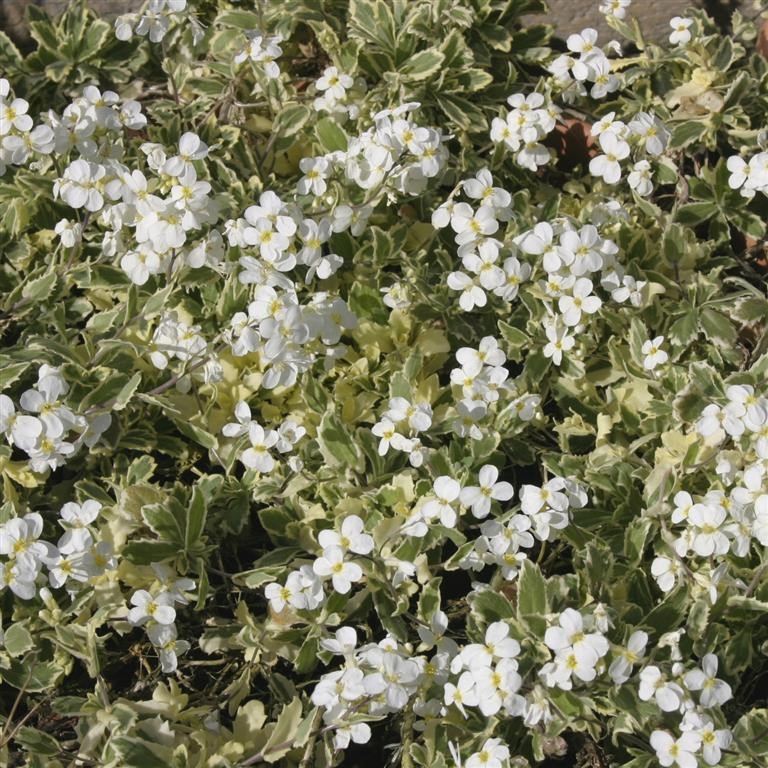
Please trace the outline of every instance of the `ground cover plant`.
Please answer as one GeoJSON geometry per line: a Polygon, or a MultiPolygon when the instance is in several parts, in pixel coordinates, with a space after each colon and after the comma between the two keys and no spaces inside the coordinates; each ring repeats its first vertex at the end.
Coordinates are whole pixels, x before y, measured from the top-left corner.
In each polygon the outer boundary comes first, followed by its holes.
{"type": "Polygon", "coordinates": [[[768,65],[759,50],[762,15],[734,13],[726,30],[700,10],[671,20],[668,42],[646,42],[626,0],[600,4],[617,40],[584,29],[556,40],[547,26],[524,26],[523,15],[543,10],[539,0],[294,0],[254,2],[152,0],[140,11],[107,23],[77,1],[56,21],[29,7],[33,49],[22,54],[0,34],[0,474],[0,757],[9,766],[205,767],[365,765],[446,768],[768,765],[768,337],[764,242],[768,167],[768,65]]]}

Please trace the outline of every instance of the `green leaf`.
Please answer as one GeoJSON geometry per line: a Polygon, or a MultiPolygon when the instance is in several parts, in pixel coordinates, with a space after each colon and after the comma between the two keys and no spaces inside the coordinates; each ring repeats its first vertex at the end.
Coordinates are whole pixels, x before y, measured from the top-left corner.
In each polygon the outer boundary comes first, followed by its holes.
{"type": "Polygon", "coordinates": [[[712,58],[712,68],[719,73],[727,72],[737,55],[743,55],[744,51],[743,47],[739,45],[735,47],[731,38],[727,35],[723,35],[717,50],[712,58]]]}
{"type": "Polygon", "coordinates": [[[276,762],[286,755],[291,749],[299,727],[302,721],[302,704],[299,698],[294,698],[290,703],[284,706],[268,739],[261,751],[264,761],[270,763],[276,762]]]}
{"type": "Polygon", "coordinates": [[[348,136],[335,120],[329,117],[319,119],[315,126],[315,133],[321,146],[326,152],[341,151],[346,151],[348,144],[348,136]]]}
{"type": "Polygon", "coordinates": [[[199,487],[196,485],[192,492],[192,496],[186,518],[186,523],[184,541],[185,548],[188,552],[193,550],[199,543],[203,533],[207,516],[207,506],[202,493],[199,487]]]}
{"type": "Polygon", "coordinates": [[[27,659],[23,660],[14,659],[9,668],[1,670],[3,681],[8,683],[17,689],[27,692],[40,692],[54,686],[65,672],[56,662],[43,662],[30,664],[27,659]]]}
{"type": "Polygon", "coordinates": [[[49,273],[27,283],[22,290],[22,296],[29,301],[41,302],[51,294],[56,283],[57,277],[56,272],[49,272],[49,273]]]}
{"type": "Polygon", "coordinates": [[[99,53],[102,48],[111,36],[112,32],[112,26],[106,22],[99,19],[95,19],[90,21],[88,25],[77,55],[77,61],[85,61],[99,53]]]}
{"type": "Polygon", "coordinates": [[[124,409],[131,398],[138,388],[141,382],[141,374],[137,372],[125,383],[116,396],[114,404],[112,406],[112,410],[117,411],[124,409]]]}
{"type": "Polygon", "coordinates": [[[757,758],[768,756],[768,709],[763,708],[751,710],[742,715],[733,729],[734,742],[741,754],[757,758]]]}
{"type": "Polygon", "coordinates": [[[173,418],[173,422],[182,434],[207,449],[213,449],[217,447],[218,443],[217,438],[207,431],[192,423],[188,420],[173,418]]]}
{"type": "Polygon", "coordinates": [[[31,634],[22,623],[14,623],[5,631],[4,642],[4,649],[13,657],[17,657],[22,655],[33,648],[35,644],[31,634]]]}
{"type": "Polygon", "coordinates": [[[641,561],[646,544],[648,534],[652,526],[652,520],[646,517],[635,518],[627,527],[625,534],[624,552],[628,561],[628,567],[637,566],[641,561]]]}
{"type": "Polygon", "coordinates": [[[43,731],[27,726],[18,729],[12,739],[31,755],[52,757],[60,753],[60,746],[56,739],[43,731]]]}
{"type": "Polygon", "coordinates": [[[162,757],[153,749],[162,749],[169,754],[170,750],[154,745],[135,736],[117,736],[110,741],[121,758],[120,765],[126,768],[169,768],[168,755],[162,757]]]}
{"type": "Polygon", "coordinates": [[[214,22],[218,25],[232,27],[245,31],[251,31],[261,29],[262,23],[257,13],[245,10],[228,10],[219,14],[214,22]]]}
{"type": "Polygon", "coordinates": [[[147,539],[130,540],[123,548],[123,556],[129,561],[137,565],[148,565],[153,562],[159,562],[174,557],[179,554],[179,546],[177,543],[147,539]]]}
{"type": "Polygon", "coordinates": [[[543,633],[546,627],[546,622],[544,617],[549,611],[546,587],[546,581],[537,564],[525,559],[522,565],[518,582],[518,597],[517,608],[518,618],[526,622],[534,632],[543,633]]]}
{"type": "Polygon", "coordinates": [[[172,542],[180,547],[183,547],[185,538],[182,528],[182,523],[184,511],[176,499],[170,498],[166,503],[145,505],[141,510],[142,519],[150,529],[164,540],[172,542]]]}
{"type": "Polygon", "coordinates": [[[731,321],[723,314],[710,308],[704,308],[699,315],[699,324],[702,331],[707,337],[711,341],[716,344],[730,346],[736,343],[737,337],[737,332],[731,321]]]}
{"type": "Polygon", "coordinates": [[[318,442],[321,452],[327,463],[331,466],[362,471],[364,463],[362,452],[345,425],[332,411],[327,411],[322,418],[318,431],[318,442]]]}
{"type": "Polygon", "coordinates": [[[301,104],[289,103],[284,105],[273,121],[271,131],[284,138],[292,136],[299,132],[306,123],[312,114],[309,108],[301,104]]]}
{"type": "Polygon", "coordinates": [[[718,209],[717,204],[710,202],[694,202],[683,205],[677,209],[675,216],[675,221],[688,226],[694,226],[709,219],[717,213],[718,209]]]}
{"type": "Polygon", "coordinates": [[[454,95],[442,94],[437,97],[437,103],[449,119],[453,121],[457,127],[464,130],[477,133],[486,131],[488,126],[486,116],[480,109],[467,99],[454,95]]]}
{"type": "Polygon", "coordinates": [[[409,58],[399,71],[403,80],[410,82],[416,82],[426,79],[440,70],[444,60],[444,55],[439,51],[433,48],[418,52],[409,58]]]}
{"type": "Polygon", "coordinates": [[[698,336],[699,315],[697,310],[692,309],[687,311],[676,320],[669,328],[669,338],[672,343],[681,346],[687,346],[698,336]]]}
{"type": "Polygon", "coordinates": [[[22,61],[22,55],[16,46],[8,36],[4,32],[0,31],[0,65],[6,70],[19,66],[22,61]]]}
{"type": "Polygon", "coordinates": [[[480,592],[472,599],[471,603],[473,611],[486,623],[490,623],[501,620],[513,618],[515,614],[514,608],[508,599],[502,594],[492,589],[485,589],[480,592]]]}
{"type": "Polygon", "coordinates": [[[0,365],[0,391],[2,391],[8,387],[18,379],[26,370],[29,366],[30,362],[24,362],[5,364],[0,365]]]}
{"type": "Polygon", "coordinates": [[[669,151],[683,148],[702,138],[710,128],[710,122],[701,120],[691,120],[681,123],[677,123],[672,130],[668,146],[669,151]]]}
{"type": "Polygon", "coordinates": [[[531,348],[531,340],[527,334],[521,330],[501,320],[498,323],[502,337],[507,343],[504,348],[507,355],[512,361],[519,362],[523,357],[523,352],[531,348]]]}

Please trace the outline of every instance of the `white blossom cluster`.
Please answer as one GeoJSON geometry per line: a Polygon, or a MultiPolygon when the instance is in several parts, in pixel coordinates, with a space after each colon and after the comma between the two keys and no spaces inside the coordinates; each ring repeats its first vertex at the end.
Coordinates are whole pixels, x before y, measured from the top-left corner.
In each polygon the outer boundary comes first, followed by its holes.
{"type": "Polygon", "coordinates": [[[29,104],[25,99],[13,97],[8,79],[0,78],[0,176],[5,175],[8,166],[24,166],[31,158],[47,156],[55,151],[60,152],[62,148],[62,133],[55,131],[53,126],[44,121],[35,126],[32,117],[28,114],[29,104]]]}
{"type": "Polygon", "coordinates": [[[514,94],[506,100],[511,109],[504,117],[497,117],[492,120],[490,138],[496,144],[503,144],[515,154],[514,159],[517,164],[534,172],[540,167],[549,163],[553,155],[542,142],[555,128],[560,109],[546,99],[542,93],[533,93],[526,96],[519,94],[514,94]]]}
{"type": "Polygon", "coordinates": [[[128,41],[135,35],[148,38],[153,43],[160,43],[172,27],[177,25],[187,18],[192,25],[193,32],[198,39],[202,35],[203,31],[189,12],[187,5],[187,0],[149,0],[145,9],[140,13],[121,14],[115,21],[115,35],[119,40],[128,41]]]}
{"type": "Polygon", "coordinates": [[[394,108],[380,111],[373,116],[374,126],[356,137],[351,138],[346,152],[333,153],[330,159],[344,169],[347,177],[361,189],[371,191],[383,185],[400,194],[417,195],[425,190],[428,180],[437,176],[450,155],[444,141],[449,138],[434,128],[420,125],[412,119],[411,113],[420,106],[418,102],[408,102],[394,108]]]}
{"type": "Polygon", "coordinates": [[[422,444],[419,433],[428,431],[432,425],[433,411],[428,402],[412,402],[402,396],[390,398],[388,407],[381,419],[372,428],[373,434],[379,438],[378,451],[380,456],[386,455],[390,447],[408,454],[411,466],[418,468],[423,464],[429,450],[422,444]]]}
{"type": "Polygon", "coordinates": [[[701,658],[701,666],[686,670],[680,662],[673,662],[670,676],[654,665],[646,666],[640,673],[640,685],[638,693],[641,700],[654,701],[662,713],[677,713],[683,715],[678,726],[679,733],[677,737],[666,730],[654,730],[650,736],[651,745],[656,751],[660,766],[676,765],[680,768],[697,768],[699,754],[707,765],[718,765],[723,751],[730,746],[733,737],[729,728],[718,728],[716,722],[722,722],[722,717],[717,710],[733,697],[729,684],[717,677],[718,661],[716,654],[708,653],[701,658]]]}
{"type": "Polygon", "coordinates": [[[674,526],[684,526],[670,543],[672,552],[658,555],[652,563],[652,572],[660,588],[668,593],[688,575],[707,589],[713,604],[717,598],[717,585],[727,571],[727,565],[722,558],[729,553],[741,558],[748,554],[754,541],[768,547],[768,399],[757,393],[751,385],[737,384],[726,387],[725,404],[711,403],[705,407],[696,425],[696,432],[711,445],[718,445],[730,437],[741,449],[734,451],[723,451],[719,454],[716,469],[720,481],[705,494],[696,498],[686,491],[678,491],[674,496],[670,521],[674,526]],[[685,559],[691,556],[701,557],[708,566],[709,576],[705,564],[695,573],[691,573],[685,559]]]}
{"type": "Polygon", "coordinates": [[[158,653],[162,671],[167,674],[176,672],[179,657],[191,648],[189,641],[178,639],[178,631],[175,623],[176,615],[175,604],[186,605],[191,601],[189,592],[195,589],[195,582],[191,579],[183,577],[179,578],[172,569],[161,563],[151,563],[156,578],[152,590],[140,589],[133,592],[130,601],[131,606],[126,617],[132,626],[144,626],[149,638],[158,653]]]}
{"type": "Polygon", "coordinates": [[[325,68],[322,75],[315,83],[315,89],[319,94],[313,101],[313,108],[319,112],[327,112],[333,115],[346,116],[353,120],[359,116],[360,110],[358,101],[365,84],[361,78],[356,82],[353,77],[341,71],[335,65],[325,68]]]}
{"type": "Polygon", "coordinates": [[[601,152],[590,160],[589,170],[592,175],[601,178],[605,183],[613,185],[621,181],[622,171],[621,162],[630,156],[630,142],[635,145],[636,155],[642,158],[635,161],[628,176],[629,187],[642,197],[650,195],[653,190],[653,169],[650,162],[645,157],[657,157],[663,154],[669,140],[670,133],[659,118],[647,112],[640,112],[627,124],[616,118],[615,112],[610,112],[591,126],[591,135],[597,139],[601,152]]]}
{"type": "MultiPolygon", "coordinates": [[[[526,726],[534,729],[551,721],[557,713],[549,689],[571,690],[575,686],[586,686],[606,673],[617,686],[626,684],[647,657],[648,634],[640,630],[633,632],[625,646],[612,645],[605,636],[611,625],[604,606],[599,604],[588,614],[569,608],[549,616],[543,641],[554,657],[529,675],[521,675],[518,660],[522,648],[505,620],[488,623],[481,641],[460,645],[446,635],[450,621],[444,611],[436,610],[429,624],[418,627],[421,652],[433,651],[430,656],[417,655],[409,644],[403,645],[388,634],[383,640],[358,647],[357,632],[351,627],[342,627],[319,644],[325,652],[344,657],[343,667],[322,675],[311,696],[314,705],[325,707],[324,723],[336,726],[336,747],[343,748],[351,742],[367,743],[371,731],[363,719],[403,710],[409,703],[418,718],[413,728],[424,731],[430,721],[446,717],[453,706],[465,719],[473,709],[487,718],[503,712],[510,717],[521,717],[526,726]]],[[[666,673],[656,664],[643,665],[635,679],[640,700],[654,702],[661,716],[675,711],[682,716],[678,739],[659,729],[650,738],[661,764],[692,768],[698,764],[689,757],[700,753],[707,765],[716,765],[732,740],[729,728],[717,728],[718,709],[732,697],[730,686],[716,677],[718,661],[714,654],[704,654],[700,667],[685,668],[680,662],[675,638],[661,637],[658,648],[672,647],[671,673],[666,673]]],[[[510,753],[500,738],[486,740],[480,752],[472,755],[465,765],[485,766],[492,760],[505,761],[510,753]]],[[[450,748],[457,765],[462,763],[454,745],[450,748]]]]}
{"type": "Polygon", "coordinates": [[[120,254],[120,266],[134,283],[143,286],[152,275],[171,272],[184,264],[200,266],[220,253],[220,241],[215,235],[187,250],[182,250],[188,243],[188,234],[215,222],[218,217],[218,206],[210,195],[211,185],[206,181],[198,180],[194,162],[207,156],[208,148],[195,133],[184,133],[179,141],[178,154],[168,155],[160,144],[144,143],[141,148],[147,159],[147,166],[156,176],[148,178],[141,170],[133,170],[113,158],[98,162],[81,158],[71,162],[54,186],[54,194],[75,209],[83,208],[91,214],[100,214],[100,220],[109,230],[104,237],[102,249],[106,257],[120,254]],[[131,241],[127,240],[132,229],[131,241]]]}
{"type": "MultiPolygon", "coordinates": [[[[240,401],[234,410],[236,421],[226,424],[222,429],[222,434],[229,438],[245,438],[244,442],[247,447],[237,456],[245,467],[267,474],[273,471],[277,464],[271,450],[283,455],[292,452],[297,444],[306,433],[306,429],[291,419],[284,420],[277,429],[265,428],[252,418],[251,410],[246,402],[240,401]]],[[[287,461],[289,468],[296,473],[302,469],[302,460],[295,456],[290,456],[287,461]]]]}
{"type": "Polygon", "coordinates": [[[329,579],[334,590],[340,594],[349,594],[353,584],[363,580],[363,571],[354,555],[369,555],[374,547],[373,539],[365,530],[363,520],[358,515],[349,515],[343,519],[339,532],[328,528],[318,534],[318,543],[323,550],[311,565],[304,565],[289,574],[283,586],[277,583],[270,583],[264,590],[273,612],[279,613],[288,608],[298,610],[315,610],[324,603],[326,596],[323,584],[329,579]]]}
{"type": "MultiPolygon", "coordinates": [[[[540,486],[525,484],[520,488],[520,513],[505,514],[482,523],[473,549],[459,563],[463,569],[481,570],[488,565],[499,566],[504,580],[514,580],[528,554],[524,550],[533,548],[536,541],[550,541],[571,522],[571,511],[583,508],[589,502],[586,489],[572,478],[553,477],[540,486]]],[[[461,489],[461,502],[468,505],[473,516],[479,519],[487,517],[491,509],[491,500],[510,501],[514,494],[512,486],[505,482],[497,482],[499,470],[491,465],[485,465],[479,472],[479,486],[471,486],[461,489]]]]}
{"type": "Polygon", "coordinates": [[[0,430],[9,445],[15,447],[27,455],[30,469],[40,473],[56,469],[63,465],[84,446],[92,448],[111,424],[111,416],[108,412],[93,415],[78,413],[68,406],[64,398],[70,389],[59,368],[43,364],[38,371],[37,385],[22,393],[18,406],[6,394],[0,394],[0,430]]]}
{"type": "MultiPolygon", "coordinates": [[[[554,83],[561,91],[560,96],[567,103],[587,94],[595,99],[601,99],[620,88],[621,80],[613,71],[612,63],[602,48],[597,45],[598,33],[594,28],[587,28],[578,33],[569,35],[566,42],[569,53],[562,54],[549,64],[548,71],[553,75],[554,83]],[[585,84],[591,84],[588,92],[585,84]]],[[[613,41],[608,46],[615,49],[619,46],[613,41]]]]}
{"type": "Polygon", "coordinates": [[[246,33],[247,42],[244,48],[234,55],[233,62],[239,66],[248,60],[257,66],[257,70],[263,73],[265,80],[274,80],[279,78],[280,70],[276,60],[282,53],[280,46],[282,39],[281,35],[266,36],[254,31],[246,33]]]}
{"type": "Polygon", "coordinates": [[[427,673],[427,659],[422,656],[414,656],[410,647],[402,645],[389,635],[377,643],[368,643],[358,647],[357,632],[351,627],[340,627],[332,637],[321,641],[321,648],[330,654],[344,656],[343,668],[322,675],[311,695],[311,703],[323,708],[323,722],[334,729],[334,747],[344,750],[351,742],[363,744],[369,741],[371,734],[370,727],[359,719],[366,714],[374,718],[403,710],[422,685],[427,673]]]}
{"type": "Polygon", "coordinates": [[[541,399],[539,395],[518,391],[517,385],[509,380],[509,370],[505,367],[506,357],[497,340],[491,336],[482,338],[477,349],[462,346],[456,352],[456,359],[460,366],[451,370],[450,378],[455,399],[455,417],[451,424],[453,432],[460,438],[483,439],[484,433],[481,422],[493,414],[498,418],[507,414],[516,420],[529,423],[537,414],[541,399]]]}
{"type": "Polygon", "coordinates": [[[100,538],[93,525],[101,509],[101,504],[91,499],[80,504],[70,501],[59,510],[57,522],[64,530],[56,545],[39,538],[43,532],[43,517],[36,511],[12,518],[0,526],[0,554],[9,558],[0,564],[0,590],[7,588],[23,600],[32,600],[45,586],[46,580],[42,572],[44,566],[47,571],[47,583],[53,588],[64,588],[72,597],[92,580],[117,567],[117,559],[108,540],[100,538]]]}
{"type": "MultiPolygon", "coordinates": [[[[118,560],[109,537],[95,527],[102,508],[101,502],[89,499],[82,503],[68,502],[58,511],[57,522],[64,531],[55,545],[41,538],[44,526],[43,517],[36,511],[12,518],[0,526],[0,554],[7,559],[0,561],[0,593],[6,588],[22,600],[31,600],[38,596],[45,601],[50,597],[49,589],[63,589],[72,599],[84,589],[94,585],[103,577],[116,578],[118,560]]],[[[134,626],[146,625],[148,636],[158,652],[163,672],[172,674],[177,666],[177,656],[191,648],[187,641],[177,639],[174,603],[189,604],[188,592],[196,587],[191,579],[178,577],[170,567],[161,563],[151,563],[158,589],[152,594],[144,589],[133,592],[126,618],[134,626]]]]}

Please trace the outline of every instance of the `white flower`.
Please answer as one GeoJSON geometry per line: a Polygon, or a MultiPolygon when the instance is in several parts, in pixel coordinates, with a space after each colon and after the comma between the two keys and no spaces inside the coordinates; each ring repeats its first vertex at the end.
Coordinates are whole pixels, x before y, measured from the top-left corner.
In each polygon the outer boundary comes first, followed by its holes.
{"type": "Polygon", "coordinates": [[[250,469],[254,469],[262,473],[270,473],[275,466],[275,462],[269,451],[277,442],[279,437],[276,431],[270,429],[266,430],[255,422],[251,422],[248,427],[248,438],[249,446],[239,457],[241,462],[250,469]]]}
{"type": "Polygon", "coordinates": [[[553,363],[558,366],[562,364],[563,353],[571,350],[575,345],[575,337],[569,334],[571,329],[564,325],[557,323],[546,326],[546,334],[548,342],[543,349],[544,356],[552,359],[553,363]]]}
{"type": "Polygon", "coordinates": [[[191,646],[189,642],[177,639],[177,629],[175,624],[154,624],[147,629],[148,637],[158,651],[162,671],[167,674],[175,672],[178,665],[177,657],[189,650],[191,646]]]}
{"type": "Polygon", "coordinates": [[[136,607],[129,610],[127,615],[128,621],[137,626],[142,625],[149,621],[153,621],[163,625],[173,624],[176,614],[173,604],[174,600],[172,595],[166,592],[162,592],[156,596],[152,596],[148,591],[142,589],[134,592],[131,598],[131,604],[136,607]]]}
{"type": "Polygon", "coordinates": [[[324,639],[319,642],[323,649],[337,655],[349,656],[354,653],[357,645],[357,634],[354,628],[350,627],[342,627],[335,631],[334,639],[324,639]]]}
{"type": "Polygon", "coordinates": [[[17,446],[22,450],[29,452],[36,445],[44,430],[43,422],[36,417],[24,414],[17,414],[12,400],[4,394],[0,394],[0,433],[4,433],[11,444],[17,446]]]}
{"type": "Polygon", "coordinates": [[[457,516],[454,505],[459,499],[461,488],[456,480],[448,476],[440,476],[434,481],[433,490],[436,498],[426,502],[422,510],[423,516],[428,520],[439,519],[442,524],[450,528],[456,524],[457,516]]]}
{"type": "Polygon", "coordinates": [[[142,243],[138,250],[129,250],[121,257],[120,266],[134,284],[139,285],[144,285],[148,280],[151,275],[156,275],[163,271],[164,263],[163,259],[159,254],[155,253],[147,243],[142,243]]]}
{"type": "Polygon", "coordinates": [[[497,340],[492,336],[485,336],[481,340],[476,350],[470,347],[461,347],[456,353],[456,359],[466,373],[473,375],[480,373],[484,366],[498,367],[504,365],[506,357],[497,340]]]}
{"type": "Polygon", "coordinates": [[[585,633],[583,616],[575,609],[567,608],[560,615],[558,619],[559,626],[549,627],[545,632],[544,641],[546,645],[554,651],[559,652],[571,649],[578,651],[582,648],[587,648],[591,653],[586,656],[580,654],[579,664],[588,662],[587,656],[594,656],[593,666],[603,656],[608,652],[608,643],[604,636],[597,632],[585,633]]]}
{"type": "Polygon", "coordinates": [[[478,283],[476,278],[472,278],[468,275],[459,271],[454,271],[448,274],[447,284],[450,289],[462,292],[459,298],[459,304],[462,309],[467,312],[471,311],[476,307],[484,307],[488,301],[484,290],[478,283]]]}
{"type": "MultiPolygon", "coordinates": [[[[751,165],[743,160],[740,156],[735,155],[728,158],[726,164],[727,168],[730,172],[728,183],[730,188],[735,190],[741,188],[749,178],[751,171],[751,165]]],[[[754,196],[754,190],[750,190],[750,196],[754,196]]]]}
{"type": "Polygon", "coordinates": [[[668,359],[668,355],[666,351],[662,350],[661,346],[664,342],[664,336],[659,336],[643,343],[641,351],[644,356],[643,367],[647,370],[653,370],[658,366],[666,363],[668,359]]]}
{"type": "Polygon", "coordinates": [[[427,403],[422,403],[412,404],[406,399],[402,397],[395,397],[390,399],[389,406],[386,417],[395,423],[406,421],[411,430],[415,432],[427,431],[431,427],[432,421],[432,407],[427,403]]]}
{"type": "Polygon", "coordinates": [[[656,580],[659,587],[664,593],[672,590],[676,584],[682,572],[682,567],[676,559],[659,556],[654,559],[651,564],[651,572],[656,580]]]}
{"type": "Polygon", "coordinates": [[[334,590],[342,595],[350,591],[352,583],[360,581],[363,575],[360,566],[353,562],[345,562],[344,557],[344,551],[339,547],[330,547],[324,551],[323,555],[313,562],[312,568],[317,575],[323,577],[331,577],[334,590]]]}
{"type": "Polygon", "coordinates": [[[691,39],[691,35],[690,28],[693,23],[692,19],[676,16],[670,20],[669,24],[673,31],[669,36],[669,42],[673,45],[681,44],[685,46],[691,39]]]}
{"type": "Polygon", "coordinates": [[[632,0],[602,0],[602,2],[598,9],[602,13],[607,16],[613,16],[618,19],[624,19],[632,0]]]}
{"type": "Polygon", "coordinates": [[[571,295],[563,295],[558,300],[558,306],[562,315],[563,323],[570,328],[579,324],[583,314],[593,314],[599,310],[602,305],[600,298],[592,294],[593,286],[592,281],[587,278],[579,277],[571,288],[571,295]]]}
{"type": "Polygon", "coordinates": [[[656,751],[660,765],[666,767],[676,764],[681,768],[697,768],[698,763],[695,754],[699,749],[701,742],[700,736],[692,732],[684,732],[676,741],[672,735],[665,731],[654,730],[650,738],[651,745],[656,751]]]}
{"type": "Polygon", "coordinates": [[[455,685],[451,683],[446,683],[444,687],[444,702],[448,707],[453,703],[466,718],[467,716],[464,706],[477,706],[479,702],[479,696],[475,685],[474,676],[467,671],[462,673],[455,685]]]}
{"type": "Polygon", "coordinates": [[[479,486],[469,486],[462,489],[460,493],[460,500],[462,504],[471,508],[473,516],[479,519],[487,517],[491,509],[491,500],[508,501],[514,496],[514,490],[511,484],[505,481],[497,482],[499,471],[494,465],[485,465],[479,471],[479,486]]]}
{"type": "Polygon", "coordinates": [[[637,194],[644,197],[650,195],[653,190],[653,184],[651,180],[652,174],[652,169],[648,160],[642,160],[635,163],[632,170],[628,176],[628,181],[630,188],[634,190],[637,194]]]}
{"type": "Polygon", "coordinates": [[[325,179],[329,169],[329,161],[324,157],[305,157],[300,162],[300,169],[305,175],[301,178],[297,184],[297,192],[301,195],[311,194],[319,196],[325,193],[327,186],[325,179]]]}
{"type": "Polygon", "coordinates": [[[347,90],[353,86],[354,82],[352,77],[339,71],[334,65],[325,69],[322,76],[316,81],[315,86],[318,91],[324,91],[334,99],[339,100],[344,98],[347,90]]]}
{"type": "Polygon", "coordinates": [[[470,756],[465,763],[465,768],[501,768],[510,755],[509,748],[501,742],[500,738],[490,738],[485,741],[480,751],[470,756]]]}
{"type": "Polygon", "coordinates": [[[640,700],[647,701],[654,698],[660,709],[665,712],[670,712],[679,710],[685,697],[683,689],[677,684],[673,682],[669,682],[657,666],[647,666],[640,673],[640,683],[638,693],[640,700]]]}
{"type": "Polygon", "coordinates": [[[395,424],[388,418],[384,417],[370,429],[376,437],[380,438],[378,446],[378,454],[383,457],[388,452],[390,445],[394,445],[400,440],[404,439],[403,435],[399,434],[396,430],[395,424]]]}
{"type": "Polygon", "coordinates": [[[43,519],[39,513],[27,513],[22,517],[13,517],[0,527],[0,554],[14,558],[20,573],[32,573],[31,582],[39,570],[40,564],[49,554],[53,554],[56,550],[45,542],[38,540],[43,530],[43,519]]]}
{"type": "Polygon", "coordinates": [[[730,543],[728,538],[721,528],[726,520],[726,511],[720,506],[701,503],[693,505],[687,518],[694,528],[691,546],[695,553],[702,557],[708,557],[712,555],[723,555],[729,551],[730,543]]]}
{"type": "Polygon", "coordinates": [[[626,648],[620,650],[618,657],[613,661],[609,668],[609,674],[615,684],[620,684],[626,682],[632,673],[633,665],[642,660],[646,647],[649,638],[646,632],[638,630],[632,633],[628,641],[626,648]]]}
{"type": "Polygon", "coordinates": [[[640,112],[629,124],[629,128],[633,135],[638,138],[648,154],[655,156],[661,155],[666,147],[670,134],[662,122],[654,115],[644,112],[640,112]]]}
{"type": "Polygon", "coordinates": [[[701,715],[693,711],[688,711],[685,715],[680,727],[683,732],[691,732],[700,738],[703,758],[708,765],[716,765],[720,762],[723,750],[728,748],[734,739],[731,732],[728,728],[715,730],[714,723],[710,717],[701,715]]]}
{"type": "Polygon", "coordinates": [[[621,170],[620,161],[628,157],[630,151],[629,144],[621,139],[611,132],[600,133],[599,140],[600,146],[604,154],[596,156],[590,161],[589,170],[592,175],[600,177],[608,184],[615,184],[621,179],[621,170]]]}
{"type": "Polygon", "coordinates": [[[94,522],[103,506],[97,501],[88,499],[81,505],[74,502],[65,503],[60,512],[61,524],[67,529],[58,542],[58,548],[62,553],[69,554],[86,549],[90,543],[90,534],[86,527],[94,522]]]}
{"type": "Polygon", "coordinates": [[[366,556],[373,550],[374,544],[373,538],[369,534],[365,533],[364,524],[361,518],[356,515],[349,515],[343,521],[340,534],[330,529],[323,530],[318,535],[318,542],[324,550],[333,547],[339,547],[343,552],[349,551],[366,556]]]}
{"type": "Polygon", "coordinates": [[[724,681],[716,678],[718,666],[718,658],[712,653],[705,655],[702,659],[702,669],[689,670],[684,677],[685,684],[690,691],[701,691],[700,702],[704,707],[713,707],[720,706],[732,698],[731,687],[724,681]]]}

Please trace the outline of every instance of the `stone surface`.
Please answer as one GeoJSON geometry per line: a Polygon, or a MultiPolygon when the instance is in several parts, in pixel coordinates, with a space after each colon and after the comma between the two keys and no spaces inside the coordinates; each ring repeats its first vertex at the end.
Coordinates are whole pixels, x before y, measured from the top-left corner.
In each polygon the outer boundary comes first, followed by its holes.
{"type": "MultiPolygon", "coordinates": [[[[691,5],[703,7],[713,16],[726,23],[731,8],[739,7],[746,13],[754,14],[755,0],[633,0],[630,11],[640,22],[648,39],[661,40],[670,34],[669,19],[676,15],[680,15],[691,5]]],[[[555,25],[558,35],[563,38],[586,27],[595,27],[600,33],[599,42],[607,41],[617,36],[605,23],[598,9],[601,0],[548,0],[550,11],[547,15],[526,17],[532,22],[544,21],[555,25]]],[[[0,0],[0,27],[15,39],[23,42],[29,38],[24,25],[24,10],[30,4],[38,5],[55,17],[67,7],[69,0],[0,0]]],[[[137,10],[142,4],[142,0],[90,0],[91,7],[103,16],[113,18],[119,14],[137,10]]]]}
{"type": "MultiPolygon", "coordinates": [[[[669,19],[677,15],[683,15],[686,9],[692,7],[704,8],[711,16],[725,25],[729,20],[731,11],[737,8],[749,16],[756,13],[754,0],[633,0],[628,14],[637,18],[646,38],[656,41],[663,41],[670,33],[669,19]]],[[[546,22],[554,25],[558,36],[564,38],[587,27],[592,27],[599,31],[598,43],[603,43],[619,36],[605,23],[603,15],[598,11],[600,0],[546,0],[550,12],[545,15],[526,17],[532,22],[546,22]]],[[[758,2],[757,8],[764,6],[763,2],[758,2]]]]}

